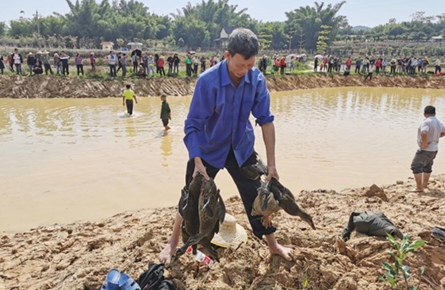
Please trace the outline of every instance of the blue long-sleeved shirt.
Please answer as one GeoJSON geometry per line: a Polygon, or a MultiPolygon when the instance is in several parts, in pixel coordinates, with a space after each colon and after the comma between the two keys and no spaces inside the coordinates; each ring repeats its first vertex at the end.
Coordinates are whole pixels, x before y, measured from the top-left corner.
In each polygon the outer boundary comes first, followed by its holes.
{"type": "Polygon", "coordinates": [[[189,153],[189,158],[200,157],[214,167],[222,169],[230,149],[232,146],[239,167],[253,154],[255,138],[252,126],[249,119],[251,113],[256,119],[256,123],[261,126],[269,122],[273,122],[274,118],[270,111],[270,97],[263,74],[256,68],[251,69],[243,78],[237,88],[233,84],[228,73],[226,60],[224,60],[202,74],[198,79],[184,128],[185,134],[184,141],[189,153]]]}

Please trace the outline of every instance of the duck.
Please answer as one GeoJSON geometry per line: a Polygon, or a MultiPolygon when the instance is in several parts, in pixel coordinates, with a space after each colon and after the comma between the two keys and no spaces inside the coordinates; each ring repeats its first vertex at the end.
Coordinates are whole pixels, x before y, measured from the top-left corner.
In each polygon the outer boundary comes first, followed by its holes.
{"type": "MultiPolygon", "coordinates": [[[[180,214],[183,219],[181,225],[181,234],[183,243],[186,243],[189,238],[199,233],[199,219],[198,206],[202,183],[204,176],[199,172],[192,180],[187,189],[186,185],[181,191],[181,196],[178,205],[178,210],[180,214]]],[[[193,245],[193,254],[196,255],[197,251],[197,245],[193,245]]]]}
{"type": "MultiPolygon", "coordinates": [[[[217,187],[213,179],[206,180],[203,176],[198,175],[201,185],[196,211],[190,214],[191,220],[184,222],[183,240],[187,239],[184,243],[184,245],[177,250],[175,255],[176,259],[187,251],[186,250],[190,245],[195,251],[197,244],[201,245],[202,249],[213,259],[219,263],[219,258],[217,252],[210,243],[215,234],[219,232],[219,226],[223,223],[226,212],[226,208],[223,200],[221,196],[220,191],[217,187]],[[197,224],[199,229],[196,234],[190,232],[194,230],[195,231],[197,224]],[[192,226],[191,223],[195,223],[192,226]]],[[[190,184],[188,197],[187,200],[187,208],[190,201],[191,193],[195,188],[190,184]]]]}
{"type": "Polygon", "coordinates": [[[261,221],[264,227],[269,228],[271,225],[272,215],[282,209],[287,213],[293,216],[299,216],[304,221],[310,225],[312,229],[317,230],[311,216],[298,206],[292,193],[289,189],[285,187],[276,179],[272,177],[269,182],[262,182],[262,184],[258,190],[258,195],[254,201],[251,214],[254,215],[262,215],[261,221]]]}

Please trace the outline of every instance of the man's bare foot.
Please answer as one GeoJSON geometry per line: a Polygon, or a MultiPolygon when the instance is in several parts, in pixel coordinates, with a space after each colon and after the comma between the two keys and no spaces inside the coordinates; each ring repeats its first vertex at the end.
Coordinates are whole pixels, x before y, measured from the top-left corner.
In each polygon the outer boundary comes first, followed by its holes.
{"type": "Polygon", "coordinates": [[[273,256],[275,254],[280,256],[287,260],[288,261],[292,261],[292,257],[291,255],[293,250],[290,248],[285,247],[277,243],[273,245],[270,245],[269,248],[270,252],[273,256]]]}
{"type": "Polygon", "coordinates": [[[170,129],[170,127],[169,126],[165,126],[165,131],[171,130],[170,129]]]}
{"type": "Polygon", "coordinates": [[[169,242],[161,252],[158,257],[161,263],[164,263],[166,267],[167,266],[170,264],[175,249],[173,248],[172,247],[170,243],[169,242]]]}

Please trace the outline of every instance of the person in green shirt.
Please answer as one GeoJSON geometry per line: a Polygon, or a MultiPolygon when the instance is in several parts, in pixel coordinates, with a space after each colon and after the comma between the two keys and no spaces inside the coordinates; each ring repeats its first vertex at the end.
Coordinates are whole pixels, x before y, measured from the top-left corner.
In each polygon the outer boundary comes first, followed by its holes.
{"type": "Polygon", "coordinates": [[[170,119],[171,121],[171,111],[168,103],[166,100],[167,95],[163,94],[161,96],[162,105],[161,108],[161,112],[160,117],[162,121],[164,127],[166,131],[170,129],[170,128],[168,125],[170,119]]]}
{"type": "Polygon", "coordinates": [[[123,92],[123,106],[126,106],[128,114],[131,116],[133,112],[133,98],[136,104],[138,103],[137,100],[136,96],[134,92],[131,88],[131,85],[127,83],[126,88],[123,92]]]}
{"type": "Polygon", "coordinates": [[[186,65],[186,72],[187,76],[189,76],[190,78],[192,71],[192,61],[190,57],[190,54],[187,54],[185,61],[186,65]]]}

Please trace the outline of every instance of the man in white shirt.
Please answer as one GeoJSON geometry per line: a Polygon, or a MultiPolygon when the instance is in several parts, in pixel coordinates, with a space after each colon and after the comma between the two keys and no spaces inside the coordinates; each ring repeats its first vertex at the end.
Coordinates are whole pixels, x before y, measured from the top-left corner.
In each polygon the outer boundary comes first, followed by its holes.
{"type": "Polygon", "coordinates": [[[440,58],[437,58],[437,59],[434,64],[435,64],[435,74],[437,75],[438,72],[441,73],[441,63],[440,58]]]}
{"type": "Polygon", "coordinates": [[[108,63],[110,68],[110,76],[112,77],[116,77],[116,68],[117,58],[113,51],[111,51],[107,58],[108,59],[108,63]]]}
{"type": "Polygon", "coordinates": [[[195,54],[192,60],[193,68],[193,72],[196,77],[198,71],[198,67],[199,61],[196,55],[195,54]]]}
{"type": "Polygon", "coordinates": [[[14,49],[13,59],[15,67],[16,67],[16,74],[22,74],[21,65],[23,63],[23,59],[21,54],[18,53],[18,48],[14,49]]]}
{"type": "Polygon", "coordinates": [[[435,117],[436,111],[434,106],[426,106],[424,109],[424,117],[426,118],[421,124],[418,130],[417,141],[419,148],[416,153],[411,165],[411,169],[414,175],[416,183],[416,188],[412,189],[411,192],[423,192],[427,187],[430,176],[431,175],[433,162],[438,152],[438,148],[439,138],[445,136],[445,126],[435,117]]]}

